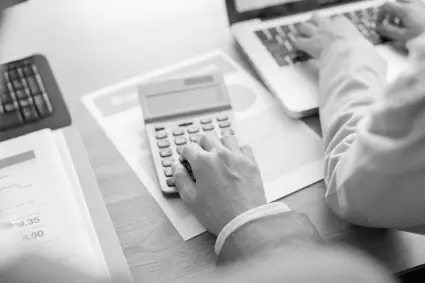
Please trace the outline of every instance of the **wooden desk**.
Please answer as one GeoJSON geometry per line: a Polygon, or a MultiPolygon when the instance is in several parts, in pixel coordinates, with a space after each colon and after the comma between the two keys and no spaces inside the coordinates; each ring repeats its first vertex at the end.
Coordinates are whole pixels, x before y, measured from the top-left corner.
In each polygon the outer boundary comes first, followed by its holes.
{"type": "MultiPolygon", "coordinates": [[[[212,0],[119,0],[32,0],[11,10],[2,39],[4,60],[8,60],[37,52],[47,55],[73,114],[74,120],[80,130],[92,165],[133,275],[136,282],[168,282],[210,272],[214,269],[215,256],[213,250],[214,238],[207,233],[187,242],[183,241],[142,184],[79,101],[83,95],[130,77],[209,51],[220,48],[245,66],[235,49],[227,24],[224,1],[212,0]]],[[[320,183],[286,198],[285,201],[292,209],[302,211],[308,214],[324,238],[333,242],[341,242],[362,249],[381,261],[396,273],[425,263],[425,237],[407,233],[368,229],[351,226],[333,215],[324,201],[324,184],[320,183]]],[[[307,121],[315,130],[319,130],[318,118],[311,118],[307,121]]]]}

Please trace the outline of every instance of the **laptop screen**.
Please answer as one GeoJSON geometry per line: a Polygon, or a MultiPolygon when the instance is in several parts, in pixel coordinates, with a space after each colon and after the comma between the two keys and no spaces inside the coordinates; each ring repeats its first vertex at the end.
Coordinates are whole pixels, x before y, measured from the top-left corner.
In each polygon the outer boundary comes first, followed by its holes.
{"type": "Polygon", "coordinates": [[[230,24],[241,21],[244,21],[255,18],[260,18],[262,19],[299,13],[318,9],[331,6],[354,2],[358,2],[363,0],[226,0],[227,10],[230,24]]]}

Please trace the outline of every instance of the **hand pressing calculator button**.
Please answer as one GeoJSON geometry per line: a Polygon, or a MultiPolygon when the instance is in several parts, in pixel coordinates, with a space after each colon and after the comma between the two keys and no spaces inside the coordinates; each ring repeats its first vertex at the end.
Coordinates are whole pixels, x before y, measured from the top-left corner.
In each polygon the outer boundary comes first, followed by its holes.
{"type": "Polygon", "coordinates": [[[183,161],[180,155],[187,143],[198,143],[202,134],[219,138],[224,132],[234,134],[231,126],[234,119],[231,102],[222,75],[215,72],[214,73],[175,79],[170,79],[166,81],[158,81],[139,86],[139,95],[144,121],[160,189],[166,197],[173,197],[179,195],[172,178],[172,163],[180,161],[186,169],[192,180],[196,181],[188,161],[183,161]]]}

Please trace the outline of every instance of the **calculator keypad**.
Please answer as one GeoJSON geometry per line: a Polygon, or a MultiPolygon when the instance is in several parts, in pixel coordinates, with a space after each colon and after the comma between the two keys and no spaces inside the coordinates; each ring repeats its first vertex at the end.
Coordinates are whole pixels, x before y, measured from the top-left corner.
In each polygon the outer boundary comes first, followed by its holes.
{"type": "Polygon", "coordinates": [[[157,172],[160,174],[160,178],[165,178],[168,187],[175,187],[171,166],[175,160],[179,160],[181,164],[183,164],[194,181],[196,181],[191,170],[189,163],[181,158],[180,155],[184,147],[189,143],[198,143],[200,139],[200,135],[203,133],[210,135],[216,135],[217,137],[231,135],[235,135],[234,129],[233,131],[230,117],[225,115],[221,115],[214,117],[205,117],[198,120],[188,121],[172,128],[168,128],[165,126],[158,126],[155,128],[158,151],[161,158],[161,161],[163,172],[157,172]]]}

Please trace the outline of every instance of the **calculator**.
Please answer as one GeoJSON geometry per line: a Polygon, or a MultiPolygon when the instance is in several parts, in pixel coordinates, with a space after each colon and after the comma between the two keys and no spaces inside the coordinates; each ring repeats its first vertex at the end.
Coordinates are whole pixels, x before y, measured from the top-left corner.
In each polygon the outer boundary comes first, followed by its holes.
{"type": "Polygon", "coordinates": [[[204,75],[200,75],[152,83],[139,86],[139,98],[141,103],[146,130],[159,184],[162,192],[166,196],[179,196],[175,186],[171,167],[174,162],[181,162],[189,172],[193,180],[195,181],[189,165],[180,155],[184,146],[190,143],[198,143],[201,134],[214,135],[219,138],[223,136],[236,134],[233,127],[234,116],[230,98],[222,76],[219,72],[204,75]]]}

